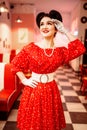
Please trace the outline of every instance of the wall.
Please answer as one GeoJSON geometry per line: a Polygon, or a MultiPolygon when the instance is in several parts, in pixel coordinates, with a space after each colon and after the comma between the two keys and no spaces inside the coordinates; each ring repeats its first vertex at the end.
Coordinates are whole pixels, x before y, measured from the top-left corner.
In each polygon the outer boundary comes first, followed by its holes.
{"type": "Polygon", "coordinates": [[[34,41],[34,12],[35,10],[33,6],[26,5],[22,4],[24,5],[18,4],[14,4],[13,8],[11,9],[12,17],[12,48],[15,49],[19,49],[19,50],[23,48],[23,46],[24,46],[29,43],[33,41],[34,41]],[[19,16],[22,20],[22,23],[17,23],[16,20],[19,16]]]}
{"type": "MultiPolygon", "coordinates": [[[[81,22],[81,19],[83,16],[86,16],[86,19],[87,19],[87,9],[86,10],[83,8],[84,3],[87,3],[87,0],[83,0],[81,1],[80,19],[79,19],[79,33],[78,36],[82,40],[82,42],[84,42],[84,36],[85,36],[85,29],[87,29],[87,20],[86,23],[83,23],[81,22]]],[[[87,7],[86,8],[87,8],[87,7]]]]}
{"type": "MultiPolygon", "coordinates": [[[[78,3],[78,4],[74,9],[71,14],[71,22],[72,20],[71,25],[71,33],[74,34],[77,32],[76,37],[78,37],[79,28],[79,24],[80,14],[81,3],[78,3]]],[[[79,66],[80,58],[81,57],[77,58],[71,61],[70,64],[75,71],[78,71],[79,70],[79,66]]]]}
{"type": "MultiPolygon", "coordinates": [[[[72,16],[72,20],[71,31],[74,35],[74,32],[77,31],[77,33],[76,37],[78,37],[83,43],[84,45],[84,40],[85,30],[87,27],[87,22],[84,24],[81,23],[81,18],[82,16],[86,16],[87,18],[87,10],[84,10],[83,8],[83,4],[87,2],[87,0],[81,0],[80,4],[79,2],[78,4],[74,10],[73,9],[72,16]]],[[[79,56],[81,57],[76,58],[76,59],[71,61],[70,63],[72,67],[75,71],[79,71],[79,67],[81,63],[82,65],[83,55],[79,56]]]]}
{"type": "Polygon", "coordinates": [[[12,48],[15,49],[20,49],[27,44],[33,41],[34,39],[34,14],[14,14],[16,13],[12,14],[12,48]],[[22,20],[22,23],[17,23],[16,20],[19,15],[22,20]]]}
{"type": "MultiPolygon", "coordinates": [[[[8,13],[4,12],[6,13],[1,13],[0,18],[0,53],[6,53],[10,51],[11,49],[11,15],[12,14],[8,13]]],[[[5,1],[6,5],[10,11],[8,0],[7,2],[7,0],[2,1],[4,0],[0,0],[0,3],[5,1]]]]}

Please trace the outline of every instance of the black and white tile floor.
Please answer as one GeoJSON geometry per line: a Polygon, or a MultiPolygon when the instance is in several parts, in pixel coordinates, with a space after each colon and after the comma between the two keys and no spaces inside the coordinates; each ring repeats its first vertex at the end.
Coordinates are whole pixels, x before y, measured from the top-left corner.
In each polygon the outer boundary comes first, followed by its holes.
{"type": "MultiPolygon", "coordinates": [[[[67,125],[65,129],[63,130],[87,130],[87,99],[85,99],[85,98],[80,91],[80,85],[81,85],[80,81],[78,77],[79,76],[75,74],[71,68],[67,66],[62,66],[64,67],[60,67],[56,72],[55,79],[57,81],[60,91],[62,101],[64,110],[65,117],[67,125]]],[[[16,127],[16,121],[18,109],[19,104],[21,96],[22,95],[20,95],[14,104],[12,109],[9,115],[7,120],[0,120],[0,130],[19,130],[16,127]]]]}

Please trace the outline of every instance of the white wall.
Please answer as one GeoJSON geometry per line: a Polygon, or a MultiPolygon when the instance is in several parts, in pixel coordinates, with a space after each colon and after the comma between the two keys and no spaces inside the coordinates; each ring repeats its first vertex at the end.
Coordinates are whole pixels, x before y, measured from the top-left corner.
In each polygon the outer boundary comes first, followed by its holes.
{"type": "MultiPolygon", "coordinates": [[[[86,24],[82,24],[81,22],[81,18],[82,16],[86,16],[87,18],[87,11],[83,9],[83,5],[86,1],[87,3],[87,0],[82,1],[82,0],[80,1],[82,2],[78,3],[78,7],[77,5],[74,10],[73,9],[71,16],[72,14],[72,20],[71,18],[72,22],[71,27],[71,33],[72,31],[73,35],[76,30],[78,33],[76,37],[78,37],[83,43],[84,45],[84,40],[85,28],[87,28],[87,21],[86,24]]],[[[78,71],[79,69],[80,64],[82,64],[82,60],[83,56],[81,55],[80,57],[76,58],[76,59],[71,61],[70,64],[75,71],[78,71]]]]}
{"type": "MultiPolygon", "coordinates": [[[[2,53],[9,52],[11,49],[11,42],[12,44],[11,39],[11,16],[10,12],[9,14],[5,12],[6,13],[1,13],[0,18],[0,53],[2,53]]],[[[2,1],[4,0],[0,0],[0,2],[4,2],[5,1],[7,8],[8,6],[9,11],[10,9],[9,8],[9,4],[7,0],[6,0],[2,1]]]]}

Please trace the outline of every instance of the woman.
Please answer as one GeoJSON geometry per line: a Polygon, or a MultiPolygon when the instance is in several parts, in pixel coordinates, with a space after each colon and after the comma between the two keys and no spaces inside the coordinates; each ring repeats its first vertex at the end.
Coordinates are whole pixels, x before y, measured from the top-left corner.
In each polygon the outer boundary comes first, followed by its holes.
{"type": "Polygon", "coordinates": [[[61,101],[59,92],[58,87],[54,79],[54,73],[57,69],[60,66],[79,56],[84,53],[85,49],[82,43],[68,32],[64,27],[62,22],[62,18],[60,13],[54,10],[52,10],[48,13],[46,13],[42,12],[37,15],[36,20],[37,26],[39,27],[41,35],[43,36],[43,39],[39,42],[33,42],[24,47],[20,52],[13,60],[12,62],[13,66],[13,71],[17,74],[21,81],[23,85],[25,85],[22,96],[18,112],[18,119],[17,117],[18,124],[18,128],[21,130],[60,130],[66,126],[65,124],[65,120],[61,101]],[[54,38],[57,32],[58,31],[66,35],[70,42],[68,44],[68,48],[64,47],[65,46],[60,47],[56,47],[54,44],[54,38]],[[32,71],[32,75],[31,78],[27,79],[24,74],[25,70],[29,71],[28,70],[32,71]]]}

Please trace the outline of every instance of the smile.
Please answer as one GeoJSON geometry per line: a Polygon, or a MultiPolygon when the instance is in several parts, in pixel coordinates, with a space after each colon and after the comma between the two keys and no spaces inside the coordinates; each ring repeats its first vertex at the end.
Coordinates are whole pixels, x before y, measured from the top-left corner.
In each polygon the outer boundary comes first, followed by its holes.
{"type": "Polygon", "coordinates": [[[43,33],[48,33],[50,31],[46,30],[43,30],[43,33]]]}

